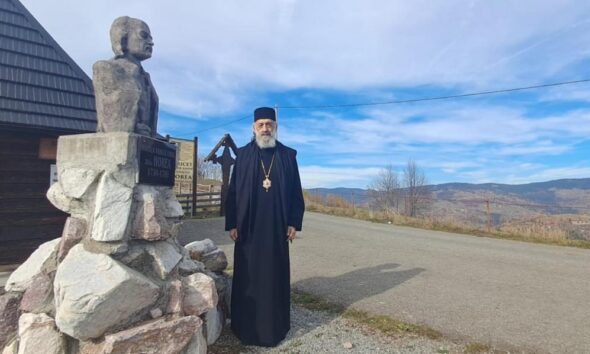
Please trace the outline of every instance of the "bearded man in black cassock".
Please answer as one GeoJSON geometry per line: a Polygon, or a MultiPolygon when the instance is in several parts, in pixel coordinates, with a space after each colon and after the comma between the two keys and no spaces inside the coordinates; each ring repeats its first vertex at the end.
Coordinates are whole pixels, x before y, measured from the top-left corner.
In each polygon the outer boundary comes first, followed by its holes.
{"type": "Polygon", "coordinates": [[[233,171],[226,201],[226,229],[235,242],[234,253],[234,269],[231,299],[231,327],[235,335],[246,345],[275,346],[284,339],[290,328],[290,276],[289,243],[301,229],[304,210],[304,202],[296,158],[296,151],[276,141],[277,124],[275,110],[267,107],[255,109],[253,130],[255,135],[253,141],[239,149],[233,171]]]}

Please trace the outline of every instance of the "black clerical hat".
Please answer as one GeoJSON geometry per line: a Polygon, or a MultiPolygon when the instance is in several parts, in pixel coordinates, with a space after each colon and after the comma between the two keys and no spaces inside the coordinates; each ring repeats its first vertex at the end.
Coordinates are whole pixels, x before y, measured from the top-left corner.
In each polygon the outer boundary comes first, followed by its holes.
{"type": "Polygon", "coordinates": [[[256,121],[260,119],[270,119],[274,121],[276,121],[276,114],[274,109],[269,107],[261,107],[254,110],[254,121],[256,121]]]}

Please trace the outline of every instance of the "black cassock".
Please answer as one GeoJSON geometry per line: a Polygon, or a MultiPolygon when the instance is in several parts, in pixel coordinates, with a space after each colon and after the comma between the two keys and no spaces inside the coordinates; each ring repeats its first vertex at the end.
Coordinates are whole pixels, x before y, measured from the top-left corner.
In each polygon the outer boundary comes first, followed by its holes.
{"type": "Polygon", "coordinates": [[[236,336],[245,344],[263,346],[274,346],[284,339],[290,328],[290,278],[289,245],[287,238],[287,227],[292,226],[301,231],[304,208],[303,196],[296,158],[296,151],[277,142],[276,148],[260,149],[254,141],[239,149],[232,175],[226,201],[226,230],[238,228],[238,237],[234,249],[234,271],[232,283],[231,312],[231,327],[236,336]],[[265,178],[261,164],[261,159],[268,173],[274,154],[274,160],[269,178],[273,184],[267,192],[261,184],[265,178]]]}

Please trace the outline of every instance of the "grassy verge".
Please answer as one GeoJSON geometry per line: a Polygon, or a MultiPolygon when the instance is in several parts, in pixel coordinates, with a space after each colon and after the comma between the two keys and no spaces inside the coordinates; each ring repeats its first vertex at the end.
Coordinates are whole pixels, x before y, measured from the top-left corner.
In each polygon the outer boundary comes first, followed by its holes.
{"type": "Polygon", "coordinates": [[[371,329],[390,336],[394,335],[411,334],[427,337],[431,339],[438,339],[442,337],[440,333],[433,329],[426,326],[407,323],[387,316],[379,315],[372,315],[364,311],[353,309],[347,309],[341,305],[329,302],[317,296],[296,289],[292,291],[292,299],[293,303],[313,311],[322,311],[341,316],[371,329]]]}
{"type": "MultiPolygon", "coordinates": [[[[425,337],[434,340],[440,340],[445,339],[441,333],[427,326],[408,323],[383,315],[373,315],[367,312],[355,309],[346,309],[344,306],[327,301],[318,296],[297,289],[293,289],[291,298],[293,303],[312,311],[321,311],[344,317],[354,323],[362,326],[372,331],[378,332],[387,336],[396,338],[406,335],[411,335],[425,337]]],[[[508,352],[494,349],[485,344],[474,342],[463,345],[463,354],[507,354],[508,352]]],[[[449,350],[440,349],[438,353],[443,354],[448,354],[449,350]]]]}
{"type": "Polygon", "coordinates": [[[454,223],[449,221],[444,221],[427,218],[414,218],[396,214],[394,215],[389,215],[384,212],[373,212],[365,208],[337,207],[327,206],[312,202],[306,201],[306,210],[336,216],[346,217],[379,223],[388,223],[400,226],[405,226],[424,229],[484,237],[521,241],[535,243],[554,245],[574,247],[586,249],[590,249],[590,241],[569,239],[561,232],[542,231],[532,232],[525,230],[493,230],[489,232],[484,230],[454,223]]]}

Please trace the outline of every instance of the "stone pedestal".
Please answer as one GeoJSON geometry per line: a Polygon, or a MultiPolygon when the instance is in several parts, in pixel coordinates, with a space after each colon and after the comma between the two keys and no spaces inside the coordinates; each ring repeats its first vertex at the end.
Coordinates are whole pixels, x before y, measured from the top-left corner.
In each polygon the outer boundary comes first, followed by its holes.
{"type": "Polygon", "coordinates": [[[59,137],[57,158],[58,180],[47,192],[48,199],[59,209],[71,215],[64,229],[63,237],[44,244],[8,280],[6,297],[12,299],[12,307],[5,306],[14,325],[0,345],[22,345],[28,348],[36,344],[37,333],[22,327],[32,319],[42,319],[47,328],[42,336],[52,336],[54,350],[60,350],[65,333],[81,348],[89,352],[113,353],[124,347],[132,352],[144,350],[146,338],[158,339],[157,334],[166,334],[166,341],[161,348],[152,343],[153,352],[188,353],[206,348],[206,329],[201,324],[206,318],[208,310],[215,308],[218,296],[213,279],[203,273],[207,271],[202,263],[191,259],[189,251],[178,244],[176,237],[183,212],[172,190],[175,160],[174,149],[167,143],[132,133],[112,132],[59,137]],[[204,285],[199,287],[192,283],[198,278],[204,285]],[[104,343],[101,348],[88,343],[104,343]],[[23,324],[16,329],[16,318],[23,324]],[[19,340],[11,342],[11,336],[17,336],[19,340]]]}

